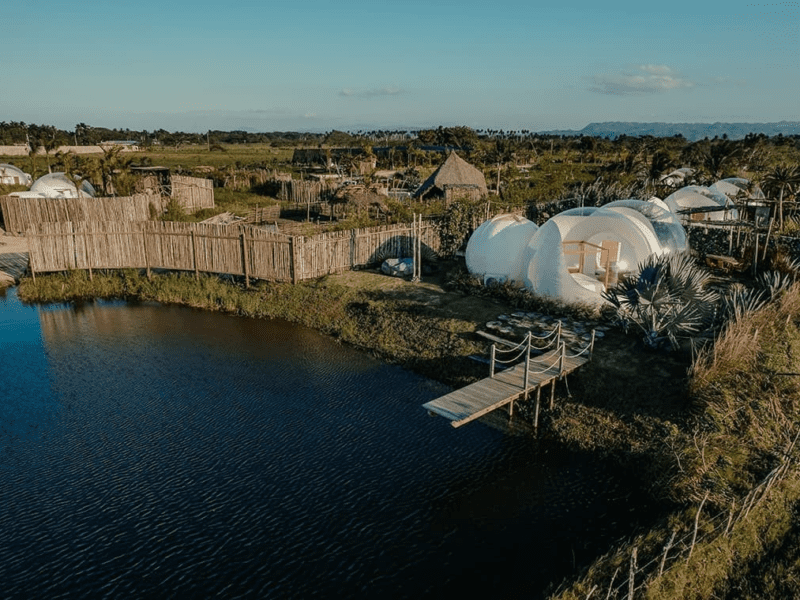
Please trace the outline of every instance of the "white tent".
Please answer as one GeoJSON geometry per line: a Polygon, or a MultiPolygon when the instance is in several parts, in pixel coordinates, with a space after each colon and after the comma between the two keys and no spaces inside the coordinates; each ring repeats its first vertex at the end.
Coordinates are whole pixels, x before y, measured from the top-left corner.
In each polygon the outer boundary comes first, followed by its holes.
{"type": "Polygon", "coordinates": [[[687,167],[682,167],[660,177],[659,182],[665,185],[672,186],[683,184],[686,178],[694,174],[694,169],[687,167]]]}
{"type": "Polygon", "coordinates": [[[30,174],[24,172],[19,168],[7,163],[0,163],[0,184],[11,185],[21,185],[30,186],[32,182],[32,178],[30,174]]]}
{"type": "Polygon", "coordinates": [[[738,213],[733,202],[722,192],[702,186],[685,186],[664,199],[664,203],[669,207],[670,211],[680,216],[684,222],[705,220],[714,221],[720,221],[738,218],[738,213]],[[691,214],[681,212],[692,210],[691,214]],[[700,209],[709,209],[704,211],[700,209]]]}
{"type": "Polygon", "coordinates": [[[496,216],[480,225],[469,239],[465,255],[466,265],[470,273],[484,277],[484,281],[490,278],[500,281],[510,280],[522,284],[526,263],[525,252],[529,241],[538,228],[533,222],[519,215],[505,214],[496,216]]]}
{"type": "Polygon", "coordinates": [[[754,186],[751,190],[751,181],[745,178],[734,177],[720,180],[710,186],[710,189],[717,190],[723,193],[727,196],[732,199],[739,197],[758,199],[763,199],[764,195],[759,186],[754,186]]]}
{"type": "Polygon", "coordinates": [[[62,198],[95,197],[95,191],[92,185],[87,181],[83,181],[79,190],[74,182],[70,181],[65,173],[57,172],[45,175],[36,180],[31,186],[30,191],[39,193],[48,198],[62,198]]]}
{"type": "Polygon", "coordinates": [[[525,286],[536,293],[570,302],[603,303],[601,292],[605,290],[606,284],[613,284],[617,275],[631,270],[653,253],[659,254],[666,251],[648,217],[638,207],[623,204],[610,208],[580,208],[566,211],[553,217],[536,232],[528,244],[528,261],[525,286]]]}
{"type": "Polygon", "coordinates": [[[652,203],[669,212],[671,212],[670,211],[669,207],[665,204],[663,200],[655,196],[653,196],[647,200],[647,202],[652,203]]]}
{"type": "Polygon", "coordinates": [[[619,200],[607,204],[602,207],[614,210],[632,210],[641,214],[649,223],[657,237],[661,248],[659,254],[672,253],[680,253],[688,250],[689,246],[685,231],[677,216],[671,212],[663,202],[657,199],[658,203],[653,202],[653,197],[648,202],[635,199],[619,200]]]}

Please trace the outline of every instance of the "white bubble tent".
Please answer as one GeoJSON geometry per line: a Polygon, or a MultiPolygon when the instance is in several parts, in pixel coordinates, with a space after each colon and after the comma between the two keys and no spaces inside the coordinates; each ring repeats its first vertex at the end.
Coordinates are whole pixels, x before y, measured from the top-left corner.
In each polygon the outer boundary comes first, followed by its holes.
{"type": "Polygon", "coordinates": [[[87,181],[81,181],[79,189],[75,181],[71,181],[65,173],[61,172],[53,172],[45,175],[37,179],[31,186],[29,191],[25,192],[15,192],[9,195],[20,197],[59,198],[82,198],[95,197],[96,193],[92,185],[87,181]]]}
{"type": "Polygon", "coordinates": [[[506,214],[496,216],[478,227],[468,241],[465,256],[467,269],[472,274],[483,278],[484,282],[509,282],[540,295],[573,303],[577,302],[598,305],[604,303],[602,292],[616,283],[619,276],[634,271],[648,256],[682,252],[688,249],[685,231],[676,215],[653,202],[630,199],[616,201],[600,207],[585,207],[565,211],[551,218],[540,227],[522,216],[506,214]]]}

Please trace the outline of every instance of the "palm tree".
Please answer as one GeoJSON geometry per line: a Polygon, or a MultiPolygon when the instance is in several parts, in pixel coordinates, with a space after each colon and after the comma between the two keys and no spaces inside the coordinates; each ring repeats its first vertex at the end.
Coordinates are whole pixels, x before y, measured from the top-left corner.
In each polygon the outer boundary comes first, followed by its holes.
{"type": "Polygon", "coordinates": [[[714,181],[722,178],[732,162],[741,155],[741,148],[734,142],[727,140],[723,140],[711,145],[708,150],[702,156],[702,165],[714,181]]]}
{"type": "Polygon", "coordinates": [[[653,153],[646,169],[645,189],[650,193],[655,193],[661,177],[671,166],[671,159],[669,154],[664,150],[658,150],[653,153]]]}
{"type": "Polygon", "coordinates": [[[54,150],[58,148],[58,142],[56,139],[56,133],[57,131],[55,127],[51,127],[49,128],[51,135],[43,139],[41,144],[45,152],[46,156],[46,160],[48,168],[48,173],[52,173],[50,158],[50,153],[54,150]]]}
{"type": "Polygon", "coordinates": [[[782,230],[784,221],[783,214],[783,205],[786,192],[793,196],[800,186],[800,172],[797,165],[788,166],[786,165],[777,165],[764,176],[763,183],[764,191],[769,195],[778,194],[778,228],[782,230]]]}
{"type": "Polygon", "coordinates": [[[639,275],[627,278],[614,287],[603,293],[603,297],[615,307],[618,319],[626,331],[635,326],[644,336],[643,341],[651,347],[662,347],[669,343],[674,350],[679,347],[679,338],[697,334],[709,325],[714,315],[718,294],[707,287],[711,279],[711,273],[699,266],[688,252],[658,256],[654,254],[639,265],[639,275]]]}

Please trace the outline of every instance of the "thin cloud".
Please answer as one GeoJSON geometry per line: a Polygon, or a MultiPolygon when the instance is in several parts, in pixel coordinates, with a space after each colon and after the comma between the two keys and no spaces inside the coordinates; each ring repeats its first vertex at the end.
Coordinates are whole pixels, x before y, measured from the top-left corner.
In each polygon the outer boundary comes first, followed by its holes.
{"type": "Polygon", "coordinates": [[[386,96],[395,96],[403,93],[402,89],[398,87],[391,87],[376,88],[363,90],[356,90],[349,88],[345,88],[340,91],[338,95],[345,97],[368,98],[372,98],[386,96]]]}
{"type": "Polygon", "coordinates": [[[613,95],[641,95],[662,93],[673,89],[690,88],[695,87],[694,83],[682,77],[669,66],[648,64],[639,65],[632,69],[618,73],[604,73],[595,75],[592,79],[590,90],[599,93],[613,95]]]}

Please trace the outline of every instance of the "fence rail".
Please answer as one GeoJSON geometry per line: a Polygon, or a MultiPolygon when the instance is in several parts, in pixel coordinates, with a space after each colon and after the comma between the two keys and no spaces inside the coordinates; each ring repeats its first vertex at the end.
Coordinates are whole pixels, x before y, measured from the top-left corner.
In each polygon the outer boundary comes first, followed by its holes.
{"type": "MultiPolygon", "coordinates": [[[[119,269],[125,268],[176,270],[234,275],[279,282],[294,282],[379,263],[386,257],[412,256],[415,237],[413,226],[409,224],[395,225],[328,233],[311,237],[287,236],[248,226],[145,221],[141,222],[92,222],[42,223],[28,232],[31,270],[33,274],[78,269],[119,269]]],[[[428,223],[422,226],[419,236],[421,244],[433,251],[439,250],[439,235],[435,225],[428,223]]]]}

